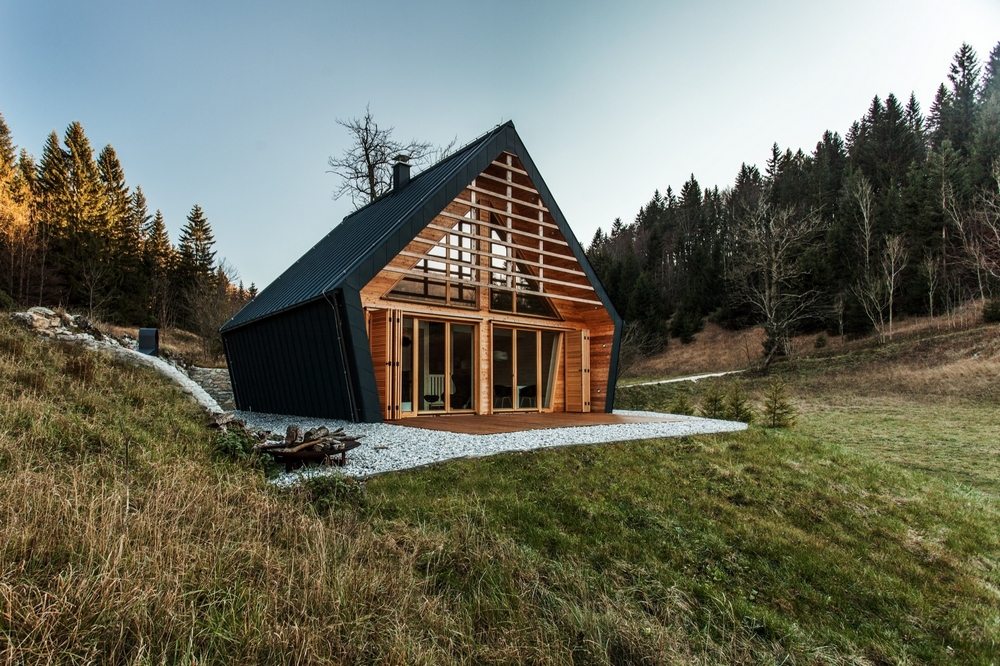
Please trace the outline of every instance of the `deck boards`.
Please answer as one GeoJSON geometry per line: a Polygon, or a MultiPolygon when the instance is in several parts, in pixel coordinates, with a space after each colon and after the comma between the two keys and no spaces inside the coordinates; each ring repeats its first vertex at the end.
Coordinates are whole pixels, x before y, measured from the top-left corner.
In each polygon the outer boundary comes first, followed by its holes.
{"type": "Polygon", "coordinates": [[[581,426],[638,423],[662,423],[675,422],[682,419],[666,414],[661,417],[650,417],[593,412],[589,413],[508,413],[488,415],[462,414],[421,416],[387,422],[394,425],[466,434],[502,434],[529,430],[581,426]]]}

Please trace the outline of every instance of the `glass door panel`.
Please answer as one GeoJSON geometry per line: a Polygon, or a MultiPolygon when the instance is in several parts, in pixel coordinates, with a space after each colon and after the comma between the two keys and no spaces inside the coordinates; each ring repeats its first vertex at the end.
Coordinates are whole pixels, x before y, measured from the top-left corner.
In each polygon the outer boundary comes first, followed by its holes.
{"type": "Polygon", "coordinates": [[[472,410],[475,403],[475,354],[477,347],[475,342],[474,327],[468,324],[453,324],[449,324],[450,332],[450,384],[449,409],[453,411],[472,410]]]}
{"type": "Polygon", "coordinates": [[[493,368],[492,378],[493,382],[493,409],[510,409],[514,407],[513,398],[514,374],[513,353],[513,329],[494,327],[493,331],[491,352],[493,368]]]}
{"type": "Polygon", "coordinates": [[[401,365],[400,412],[410,414],[416,411],[416,404],[414,400],[414,364],[415,360],[414,351],[414,318],[405,316],[402,320],[402,328],[400,338],[400,361],[401,365]]]}
{"type": "Polygon", "coordinates": [[[561,339],[561,334],[553,331],[541,331],[540,351],[542,399],[542,408],[547,409],[551,408],[555,379],[557,372],[561,339]]]}
{"type": "Polygon", "coordinates": [[[446,389],[446,324],[442,322],[418,320],[417,381],[417,396],[420,412],[440,412],[445,410],[446,389]]]}
{"type": "Polygon", "coordinates": [[[538,392],[538,332],[534,330],[516,330],[516,397],[515,404],[517,408],[536,408],[538,392]]]}

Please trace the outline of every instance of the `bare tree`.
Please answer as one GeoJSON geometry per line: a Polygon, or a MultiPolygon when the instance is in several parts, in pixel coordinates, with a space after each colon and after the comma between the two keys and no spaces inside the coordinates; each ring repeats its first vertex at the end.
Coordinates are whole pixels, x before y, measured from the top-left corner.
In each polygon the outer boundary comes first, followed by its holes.
{"type": "Polygon", "coordinates": [[[928,311],[930,317],[934,317],[934,307],[935,295],[937,291],[940,280],[941,269],[941,263],[937,256],[931,251],[927,249],[921,263],[921,269],[926,280],[929,310],[928,311]]]}
{"type": "Polygon", "coordinates": [[[858,206],[859,214],[857,241],[863,264],[858,278],[851,288],[852,293],[861,305],[867,317],[877,332],[881,343],[892,337],[893,310],[894,298],[900,275],[907,262],[908,254],[902,237],[897,235],[886,238],[881,253],[876,257],[873,197],[871,185],[865,177],[861,176],[855,182],[850,191],[858,206]]]}
{"type": "Polygon", "coordinates": [[[202,339],[204,353],[208,357],[217,357],[222,351],[221,337],[218,330],[243,304],[238,297],[234,285],[238,279],[238,273],[226,262],[222,260],[213,275],[191,288],[188,298],[195,331],[202,339]]]}
{"type": "Polygon", "coordinates": [[[628,322],[624,326],[620,343],[620,351],[616,381],[636,369],[640,362],[646,359],[660,348],[661,344],[657,337],[645,330],[636,322],[628,322]]]}
{"type": "Polygon", "coordinates": [[[995,185],[989,191],[978,194],[973,203],[965,212],[961,211],[950,188],[946,188],[942,194],[942,203],[952,222],[957,229],[964,249],[976,273],[981,299],[991,296],[991,281],[995,282],[1000,281],[1000,161],[993,165],[992,175],[995,185]]]}
{"type": "MultiPolygon", "coordinates": [[[[402,154],[409,157],[411,163],[421,164],[434,155],[431,143],[414,140],[402,142],[393,137],[394,127],[380,127],[367,105],[364,116],[347,120],[338,119],[337,123],[349,131],[351,142],[341,155],[328,157],[330,172],[340,177],[341,182],[334,194],[335,199],[349,194],[355,208],[359,208],[376,199],[391,188],[392,164],[394,156],[402,154]]],[[[438,152],[449,150],[454,141],[447,147],[438,149],[438,152]]]]}
{"type": "Polygon", "coordinates": [[[770,204],[766,193],[762,193],[755,202],[746,208],[737,223],[739,238],[733,268],[729,277],[734,288],[742,297],[763,319],[766,334],[764,368],[768,367],[776,355],[789,355],[791,334],[799,323],[813,314],[818,296],[818,291],[804,287],[802,278],[807,274],[803,261],[804,252],[814,240],[820,224],[820,218],[812,212],[800,213],[791,208],[775,207],[770,204]]]}
{"type": "Polygon", "coordinates": [[[888,329],[888,338],[892,340],[893,328],[894,295],[896,291],[900,276],[908,261],[908,253],[903,238],[899,235],[894,235],[887,238],[885,242],[885,248],[881,260],[881,276],[884,282],[887,299],[888,329]]]}

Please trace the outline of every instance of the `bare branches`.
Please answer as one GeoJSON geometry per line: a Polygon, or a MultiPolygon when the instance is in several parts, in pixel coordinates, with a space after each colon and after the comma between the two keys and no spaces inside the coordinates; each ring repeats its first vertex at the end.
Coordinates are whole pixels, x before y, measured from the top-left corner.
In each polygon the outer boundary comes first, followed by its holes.
{"type": "MultiPolygon", "coordinates": [[[[412,164],[423,164],[434,154],[430,143],[413,140],[404,143],[394,138],[392,127],[380,127],[367,106],[364,117],[345,120],[338,119],[337,123],[348,130],[351,140],[349,147],[338,157],[328,157],[329,172],[340,176],[341,182],[334,194],[335,199],[348,194],[356,208],[360,208],[391,189],[392,159],[399,154],[409,155],[412,164]]],[[[454,144],[454,140],[447,146],[436,151],[448,151],[454,144]]]]}
{"type": "Polygon", "coordinates": [[[962,211],[956,201],[953,193],[949,187],[942,193],[942,203],[950,219],[958,231],[965,252],[976,273],[981,298],[988,297],[991,293],[990,281],[1000,281],[1000,161],[994,164],[992,174],[995,186],[976,196],[972,206],[962,211]]]}
{"type": "Polygon", "coordinates": [[[926,281],[928,300],[928,313],[930,317],[934,317],[934,301],[941,275],[941,261],[934,253],[928,250],[924,255],[920,265],[921,271],[924,275],[926,281]]]}
{"type": "Polygon", "coordinates": [[[811,212],[801,213],[791,208],[775,207],[770,203],[766,194],[761,194],[753,204],[746,207],[744,214],[738,222],[740,239],[736,251],[737,256],[730,277],[733,286],[763,319],[767,337],[767,353],[764,363],[766,367],[776,355],[787,355],[790,351],[790,337],[797,324],[812,315],[819,293],[803,286],[806,270],[803,258],[804,252],[814,240],[820,224],[819,218],[811,212]]]}
{"type": "Polygon", "coordinates": [[[881,342],[892,338],[893,307],[900,276],[908,261],[908,253],[903,238],[898,235],[886,237],[881,253],[876,258],[875,251],[876,244],[873,220],[872,189],[866,178],[860,175],[850,191],[858,206],[859,214],[857,241],[863,263],[859,276],[851,288],[852,293],[861,305],[867,317],[877,331],[881,342]]]}

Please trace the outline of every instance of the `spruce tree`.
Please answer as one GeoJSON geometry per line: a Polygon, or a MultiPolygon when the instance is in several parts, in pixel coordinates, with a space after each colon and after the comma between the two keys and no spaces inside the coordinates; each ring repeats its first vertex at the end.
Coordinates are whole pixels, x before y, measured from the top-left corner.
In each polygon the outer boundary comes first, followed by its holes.
{"type": "Polygon", "coordinates": [[[16,163],[16,148],[8,126],[2,114],[0,114],[0,178],[5,178],[14,170],[16,163]]]}
{"type": "Polygon", "coordinates": [[[179,295],[174,292],[174,277],[177,261],[176,252],[170,240],[163,215],[158,209],[144,232],[144,255],[146,270],[150,279],[150,290],[149,315],[160,327],[167,327],[173,324],[174,311],[173,304],[179,300],[179,295]]]}
{"type": "Polygon", "coordinates": [[[65,298],[65,281],[61,267],[58,244],[67,232],[70,209],[70,190],[68,156],[61,146],[58,135],[53,131],[47,137],[38,166],[38,191],[36,199],[40,245],[38,292],[38,303],[57,302],[65,298]]]}
{"type": "Polygon", "coordinates": [[[214,237],[209,222],[200,205],[195,204],[187,217],[187,222],[182,229],[178,249],[178,264],[176,274],[176,290],[185,307],[182,313],[182,323],[189,327],[193,325],[195,308],[204,295],[211,287],[215,269],[214,237]]]}
{"type": "Polygon", "coordinates": [[[930,111],[927,116],[927,129],[930,136],[931,147],[938,148],[948,136],[948,129],[950,125],[952,112],[952,97],[946,86],[942,82],[934,96],[930,111]]]}
{"type": "Polygon", "coordinates": [[[952,113],[949,120],[947,133],[955,148],[965,157],[970,151],[979,94],[979,66],[975,52],[969,44],[963,43],[953,60],[948,77],[952,85],[952,113]]]}
{"type": "Polygon", "coordinates": [[[56,238],[59,258],[66,284],[69,305],[85,306],[92,318],[107,305],[112,277],[108,256],[111,244],[110,231],[106,224],[107,200],[90,143],[80,122],[72,122],[67,129],[64,138],[67,157],[69,193],[69,213],[65,233],[56,238]]]}
{"type": "Polygon", "coordinates": [[[1000,41],[991,51],[984,68],[982,85],[980,91],[981,101],[985,102],[995,95],[1000,95],[1000,41]]]}

